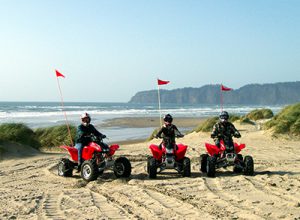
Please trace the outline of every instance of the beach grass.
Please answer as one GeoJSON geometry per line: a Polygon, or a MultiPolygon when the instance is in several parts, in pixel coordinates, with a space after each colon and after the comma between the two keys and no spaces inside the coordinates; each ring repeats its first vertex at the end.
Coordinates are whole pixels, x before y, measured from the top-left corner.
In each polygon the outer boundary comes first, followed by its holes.
{"type": "MultiPolygon", "coordinates": [[[[63,145],[70,145],[71,143],[68,133],[67,127],[64,125],[55,126],[46,128],[39,128],[35,131],[25,125],[21,123],[8,123],[0,125],[0,142],[11,142],[29,146],[37,149],[42,148],[46,148],[58,146],[63,145]]],[[[73,141],[76,133],[76,129],[74,126],[70,126],[70,127],[72,137],[73,141]]],[[[0,148],[0,152],[2,152],[3,148],[0,148]]]]}
{"type": "MultiPolygon", "coordinates": [[[[71,142],[66,125],[60,125],[58,126],[54,126],[46,128],[40,128],[35,131],[36,136],[39,141],[42,148],[49,148],[62,145],[71,145],[71,142]]],[[[73,144],[75,139],[76,131],[76,127],[74,126],[70,126],[70,128],[73,144]]]]}
{"type": "Polygon", "coordinates": [[[264,119],[269,119],[273,117],[274,115],[271,109],[256,109],[252,111],[247,114],[246,114],[245,118],[249,118],[251,120],[255,120],[253,121],[264,119]]]}
{"type": "Polygon", "coordinates": [[[249,118],[245,116],[241,118],[240,121],[241,124],[246,124],[255,125],[255,122],[254,122],[249,118]]]}
{"type": "Polygon", "coordinates": [[[0,141],[6,141],[18,143],[36,148],[38,148],[41,146],[39,141],[36,136],[33,130],[21,123],[6,123],[0,125],[0,141]]]}
{"type": "Polygon", "coordinates": [[[288,106],[283,109],[275,116],[271,120],[266,123],[265,122],[264,128],[267,129],[272,129],[274,134],[287,134],[295,136],[300,136],[300,103],[296,103],[298,104],[290,105],[288,106]]]}
{"type": "Polygon", "coordinates": [[[150,141],[154,139],[160,128],[155,128],[157,129],[154,129],[150,136],[146,139],[146,141],[150,141]]]}
{"type": "MultiPolygon", "coordinates": [[[[195,131],[196,132],[211,132],[213,128],[214,125],[218,122],[219,118],[220,117],[212,117],[207,119],[202,123],[200,124],[191,132],[195,131]]],[[[230,114],[229,120],[230,122],[234,122],[241,119],[241,117],[237,115],[232,114],[231,116],[230,114]]]]}
{"type": "Polygon", "coordinates": [[[219,119],[217,118],[219,117],[213,117],[206,119],[206,120],[193,130],[193,131],[198,132],[208,132],[212,131],[214,124],[216,124],[219,119]]]}

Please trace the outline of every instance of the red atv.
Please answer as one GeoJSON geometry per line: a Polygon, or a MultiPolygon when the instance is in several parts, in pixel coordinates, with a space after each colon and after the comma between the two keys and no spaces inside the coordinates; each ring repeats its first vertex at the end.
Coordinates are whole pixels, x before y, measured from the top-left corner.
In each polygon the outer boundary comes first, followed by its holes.
{"type": "MultiPolygon", "coordinates": [[[[129,177],[131,174],[131,164],[129,160],[125,157],[120,157],[115,160],[113,158],[115,151],[119,149],[119,145],[116,144],[109,146],[109,149],[102,148],[101,145],[102,140],[95,137],[91,137],[93,141],[83,148],[82,153],[82,157],[84,161],[81,166],[81,176],[84,180],[88,181],[92,181],[97,179],[106,169],[112,169],[116,177],[129,177]]],[[[60,146],[60,148],[66,149],[69,153],[72,160],[66,158],[62,158],[58,164],[58,175],[68,177],[72,176],[73,169],[78,169],[78,151],[75,147],[65,146],[60,146]]]]}
{"type": "MultiPolygon", "coordinates": [[[[174,169],[181,173],[183,177],[187,177],[191,176],[191,167],[189,158],[185,157],[186,151],[188,146],[181,144],[175,144],[171,142],[170,138],[164,137],[165,141],[159,146],[152,144],[149,147],[151,151],[153,156],[148,157],[147,166],[147,171],[150,178],[156,178],[157,174],[161,172],[166,169],[174,169]]],[[[175,137],[181,137],[180,135],[175,137]]]]}
{"type": "Polygon", "coordinates": [[[233,170],[235,173],[239,173],[243,172],[246,175],[254,175],[254,162],[252,156],[247,156],[243,157],[239,152],[247,146],[244,144],[232,143],[225,144],[224,140],[220,140],[220,149],[218,146],[207,143],[205,143],[206,151],[207,149],[208,154],[202,154],[200,157],[200,171],[207,174],[208,177],[215,177],[215,172],[217,168],[225,168],[228,166],[233,166],[233,170]]]}

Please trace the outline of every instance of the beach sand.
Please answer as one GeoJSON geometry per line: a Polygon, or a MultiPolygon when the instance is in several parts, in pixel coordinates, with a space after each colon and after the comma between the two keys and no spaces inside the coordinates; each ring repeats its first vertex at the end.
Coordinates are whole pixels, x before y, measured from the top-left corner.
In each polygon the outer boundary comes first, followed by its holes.
{"type": "MultiPolygon", "coordinates": [[[[121,117],[119,118],[115,118],[106,120],[101,124],[100,125],[104,127],[126,127],[135,128],[156,127],[160,127],[159,117],[121,117]]],[[[179,129],[180,127],[187,128],[193,128],[197,126],[205,120],[205,118],[195,117],[178,117],[173,120],[173,124],[175,124],[179,129]]]]}
{"type": "Polygon", "coordinates": [[[159,140],[126,145],[122,145],[117,155],[127,155],[133,164],[132,176],[127,179],[116,179],[111,171],[107,171],[95,181],[88,183],[82,180],[76,172],[70,179],[57,176],[57,164],[60,158],[68,156],[63,154],[45,154],[37,153],[33,156],[22,157],[22,153],[18,152],[21,157],[8,159],[0,161],[0,219],[300,219],[300,141],[296,140],[280,139],[273,138],[268,131],[258,130],[256,126],[235,124],[241,131],[242,137],[239,141],[247,145],[242,155],[253,155],[255,163],[255,176],[247,176],[232,173],[232,168],[222,169],[217,172],[216,178],[209,178],[200,172],[198,159],[200,154],[205,153],[204,142],[212,142],[208,133],[192,133],[177,141],[189,145],[187,156],[192,159],[192,177],[184,178],[172,171],[162,173],[154,180],[149,180],[145,171],[146,159],[150,152],[147,146],[151,143],[159,143],[159,140]]]}

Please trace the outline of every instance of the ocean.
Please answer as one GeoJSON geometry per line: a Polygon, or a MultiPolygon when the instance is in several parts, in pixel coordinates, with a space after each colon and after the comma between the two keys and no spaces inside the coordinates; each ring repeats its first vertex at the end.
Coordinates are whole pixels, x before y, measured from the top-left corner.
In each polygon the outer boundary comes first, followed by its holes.
{"type": "MultiPolygon", "coordinates": [[[[142,139],[148,137],[152,132],[154,128],[126,128],[112,127],[106,128],[100,126],[102,122],[108,119],[123,117],[159,117],[158,106],[150,104],[110,103],[76,102],[68,102],[64,104],[64,110],[67,115],[69,123],[73,125],[78,125],[80,122],[80,115],[85,112],[88,112],[92,117],[92,123],[103,133],[110,137],[110,141],[130,140],[135,139],[142,139]]],[[[63,124],[65,124],[65,119],[62,110],[61,104],[58,102],[0,102],[0,123],[23,123],[34,129],[41,127],[45,127],[63,124]]],[[[162,115],[169,113],[175,117],[204,117],[217,116],[220,111],[220,106],[216,105],[186,105],[162,104],[162,115]]],[[[254,109],[261,108],[269,108],[275,113],[279,112],[284,106],[280,105],[276,106],[238,105],[225,105],[223,109],[227,111],[231,114],[235,114],[242,115],[247,113],[254,109]]]]}

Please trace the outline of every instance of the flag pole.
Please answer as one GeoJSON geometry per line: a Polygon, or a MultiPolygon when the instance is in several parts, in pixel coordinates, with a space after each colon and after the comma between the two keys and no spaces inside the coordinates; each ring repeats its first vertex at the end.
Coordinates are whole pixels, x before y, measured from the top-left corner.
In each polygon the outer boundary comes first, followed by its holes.
{"type": "Polygon", "coordinates": [[[160,96],[160,87],[158,84],[158,100],[159,114],[160,127],[162,127],[161,115],[161,111],[160,96]]]}
{"type": "Polygon", "coordinates": [[[68,128],[68,133],[70,138],[71,144],[71,146],[74,146],[73,143],[70,129],[68,120],[66,112],[64,110],[64,102],[61,88],[58,78],[59,77],[55,77],[57,78],[57,82],[60,94],[61,100],[62,110],[64,114],[66,122],[67,130],[68,128]]]}
{"type": "Polygon", "coordinates": [[[221,83],[220,90],[220,95],[221,109],[221,113],[223,110],[223,96],[222,89],[222,85],[221,83]]]}

